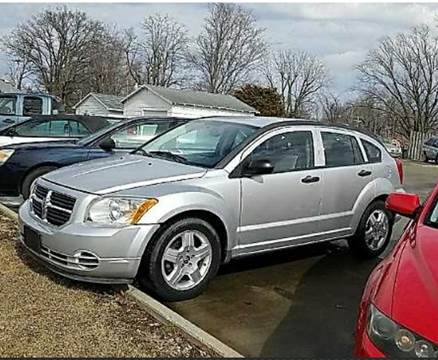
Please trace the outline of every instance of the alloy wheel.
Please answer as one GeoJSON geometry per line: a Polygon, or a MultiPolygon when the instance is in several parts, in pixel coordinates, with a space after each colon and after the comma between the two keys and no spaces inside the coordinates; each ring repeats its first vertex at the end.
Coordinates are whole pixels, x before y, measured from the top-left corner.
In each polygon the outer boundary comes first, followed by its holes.
{"type": "Polygon", "coordinates": [[[388,216],[385,211],[378,209],[372,212],[369,217],[366,223],[365,238],[366,245],[372,250],[375,251],[379,250],[385,243],[390,230],[389,225],[389,220],[388,216]]]}

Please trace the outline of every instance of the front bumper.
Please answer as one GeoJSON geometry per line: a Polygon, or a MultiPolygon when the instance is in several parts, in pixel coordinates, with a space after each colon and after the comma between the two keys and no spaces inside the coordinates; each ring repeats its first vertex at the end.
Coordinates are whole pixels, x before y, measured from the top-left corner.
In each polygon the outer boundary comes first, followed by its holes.
{"type": "Polygon", "coordinates": [[[134,279],[138,271],[142,255],[148,242],[159,226],[158,224],[150,225],[134,225],[121,228],[107,228],[90,226],[82,222],[71,222],[58,228],[45,223],[34,216],[30,210],[30,204],[27,200],[19,210],[19,224],[22,243],[27,251],[52,271],[66,277],[76,280],[97,283],[129,283],[134,279]],[[37,233],[40,237],[41,243],[41,249],[37,251],[30,249],[24,242],[23,234],[25,226],[37,233]]]}

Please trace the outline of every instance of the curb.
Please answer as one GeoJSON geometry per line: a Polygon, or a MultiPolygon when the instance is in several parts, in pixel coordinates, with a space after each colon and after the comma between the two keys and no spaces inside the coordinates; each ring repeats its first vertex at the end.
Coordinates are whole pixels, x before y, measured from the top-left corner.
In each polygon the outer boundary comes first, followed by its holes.
{"type": "Polygon", "coordinates": [[[2,204],[0,202],[0,214],[5,216],[11,219],[11,220],[18,221],[18,214],[15,212],[11,210],[2,204]]]}
{"type": "MultiPolygon", "coordinates": [[[[192,340],[201,345],[206,347],[222,357],[235,358],[243,358],[243,355],[242,355],[211,335],[195,325],[183,317],[148,295],[134,287],[130,285],[126,295],[134,300],[146,311],[155,318],[161,322],[173,325],[181,330],[192,340]]],[[[0,203],[0,214],[5,216],[14,221],[18,221],[18,214],[8,208],[0,203]]]]}
{"type": "Polygon", "coordinates": [[[177,313],[151,297],[145,293],[130,285],[129,284],[129,289],[126,293],[126,295],[133,299],[144,309],[151,315],[158,320],[165,323],[173,325],[181,330],[197,343],[206,347],[223,357],[232,358],[243,358],[244,356],[192,323],[177,313]]]}

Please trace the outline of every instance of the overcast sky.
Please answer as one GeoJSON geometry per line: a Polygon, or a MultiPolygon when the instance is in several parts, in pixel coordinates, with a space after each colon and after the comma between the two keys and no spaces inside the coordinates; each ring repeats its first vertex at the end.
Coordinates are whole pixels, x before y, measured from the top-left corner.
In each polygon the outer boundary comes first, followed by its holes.
{"type": "MultiPolygon", "coordinates": [[[[319,56],[327,67],[333,80],[333,88],[343,96],[354,85],[356,73],[353,67],[364,59],[368,50],[376,45],[377,41],[384,36],[407,30],[412,27],[424,23],[435,27],[435,20],[438,13],[438,4],[402,4],[386,3],[362,4],[346,3],[342,4],[292,3],[287,4],[273,3],[244,3],[243,6],[252,10],[260,26],[266,28],[265,38],[273,47],[297,49],[302,49],[319,56]]],[[[137,3],[128,4],[124,3],[92,4],[76,3],[68,6],[86,11],[90,16],[116,25],[121,28],[137,27],[144,16],[157,12],[170,15],[186,25],[191,36],[196,36],[201,29],[203,19],[208,11],[208,4],[198,3],[177,4],[137,3]]],[[[21,22],[41,10],[56,5],[30,3],[14,4],[0,3],[0,36],[5,35],[21,22]]],[[[5,57],[0,52],[0,77],[6,72],[6,64],[5,57]]]]}

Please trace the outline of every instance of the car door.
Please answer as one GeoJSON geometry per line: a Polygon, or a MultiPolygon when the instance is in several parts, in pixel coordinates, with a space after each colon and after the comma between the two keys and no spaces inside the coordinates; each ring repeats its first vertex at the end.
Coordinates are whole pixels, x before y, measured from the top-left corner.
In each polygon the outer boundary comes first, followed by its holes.
{"type": "Polygon", "coordinates": [[[238,246],[237,253],[244,254],[290,246],[314,240],[318,231],[318,218],[320,210],[321,192],[321,170],[316,168],[314,141],[314,130],[310,128],[300,128],[299,130],[289,129],[278,130],[262,138],[245,158],[240,166],[244,167],[252,161],[267,160],[273,165],[273,171],[269,174],[253,176],[242,176],[240,180],[241,190],[241,206],[240,225],[238,229],[238,246]]]}
{"type": "Polygon", "coordinates": [[[323,151],[325,165],[322,171],[322,199],[320,231],[326,234],[326,238],[335,237],[339,237],[351,233],[351,224],[353,217],[353,209],[362,191],[373,179],[372,164],[366,163],[357,137],[347,132],[339,131],[328,129],[321,129],[320,133],[323,151]]]}

